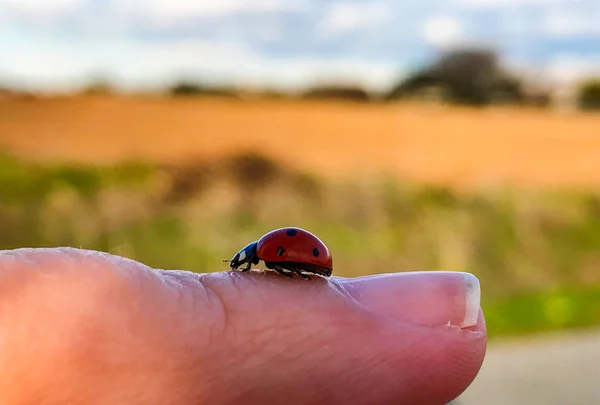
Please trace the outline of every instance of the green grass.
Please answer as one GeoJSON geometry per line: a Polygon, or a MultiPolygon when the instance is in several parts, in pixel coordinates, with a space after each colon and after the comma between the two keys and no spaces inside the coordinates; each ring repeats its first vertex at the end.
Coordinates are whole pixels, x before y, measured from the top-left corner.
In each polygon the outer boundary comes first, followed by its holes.
{"type": "Polygon", "coordinates": [[[243,156],[215,164],[189,162],[179,167],[156,167],[144,164],[130,163],[115,167],[48,166],[26,163],[5,155],[0,157],[0,248],[70,246],[106,251],[135,259],[157,268],[190,270],[198,272],[225,270],[222,260],[230,257],[248,242],[277,227],[289,225],[304,227],[319,235],[333,251],[336,274],[348,277],[394,271],[425,270],[452,270],[473,272],[481,279],[482,299],[491,337],[600,324],[600,291],[587,286],[600,281],[600,197],[592,193],[499,190],[483,194],[458,194],[443,188],[406,185],[388,177],[333,183],[301,173],[289,172],[258,156],[243,156]]]}
{"type": "Polygon", "coordinates": [[[484,310],[490,336],[499,336],[511,334],[527,334],[572,328],[579,328],[600,325],[600,286],[567,289],[551,290],[513,296],[491,302],[484,306],[484,310]]]}

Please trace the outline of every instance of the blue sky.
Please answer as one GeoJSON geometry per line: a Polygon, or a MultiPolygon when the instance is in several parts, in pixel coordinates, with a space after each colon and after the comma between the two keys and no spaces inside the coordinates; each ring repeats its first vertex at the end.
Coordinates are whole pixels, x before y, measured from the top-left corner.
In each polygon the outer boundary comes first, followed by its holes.
{"type": "Polygon", "coordinates": [[[461,43],[483,44],[497,47],[510,67],[523,71],[532,77],[546,77],[565,82],[600,71],[600,0],[385,0],[26,0],[0,0],[0,80],[23,86],[52,89],[66,89],[82,85],[93,74],[108,75],[123,88],[159,86],[180,76],[197,76],[212,80],[222,80],[297,88],[316,80],[354,80],[374,90],[383,89],[413,67],[425,62],[439,50],[461,43]]]}

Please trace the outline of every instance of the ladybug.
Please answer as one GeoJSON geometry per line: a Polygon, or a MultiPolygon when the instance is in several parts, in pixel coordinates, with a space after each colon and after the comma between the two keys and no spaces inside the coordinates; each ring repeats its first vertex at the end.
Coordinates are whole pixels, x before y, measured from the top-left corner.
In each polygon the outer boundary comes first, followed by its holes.
{"type": "Polygon", "coordinates": [[[250,270],[252,265],[258,264],[262,259],[267,267],[289,278],[295,273],[306,279],[311,279],[306,273],[310,273],[327,277],[331,276],[333,264],[331,254],[327,246],[315,235],[303,229],[294,227],[286,227],[271,231],[264,235],[258,240],[250,243],[239,251],[231,260],[224,260],[230,263],[231,269],[236,270],[245,264],[241,271],[245,272],[250,270]]]}

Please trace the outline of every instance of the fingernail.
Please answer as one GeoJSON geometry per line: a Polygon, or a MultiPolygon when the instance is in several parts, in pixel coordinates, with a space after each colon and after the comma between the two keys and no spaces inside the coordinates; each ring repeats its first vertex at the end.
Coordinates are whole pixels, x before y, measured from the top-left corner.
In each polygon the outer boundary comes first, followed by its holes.
{"type": "Polygon", "coordinates": [[[414,272],[386,274],[356,278],[345,281],[344,285],[348,291],[358,302],[363,307],[382,316],[389,317],[396,321],[426,326],[442,326],[449,325],[461,328],[467,328],[477,325],[480,311],[480,282],[472,273],[458,272],[433,271],[431,272],[414,272]]]}
{"type": "Polygon", "coordinates": [[[471,273],[460,273],[464,276],[465,294],[465,316],[463,321],[459,326],[462,328],[470,327],[476,325],[478,321],[480,306],[481,295],[479,279],[471,273]]]}

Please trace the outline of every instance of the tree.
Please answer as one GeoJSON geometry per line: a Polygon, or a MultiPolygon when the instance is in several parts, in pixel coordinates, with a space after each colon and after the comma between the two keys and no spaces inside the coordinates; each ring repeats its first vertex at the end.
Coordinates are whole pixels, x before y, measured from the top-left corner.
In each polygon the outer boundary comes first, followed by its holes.
{"type": "Polygon", "coordinates": [[[191,80],[181,80],[173,85],[169,90],[170,96],[178,97],[201,96],[213,96],[238,97],[238,92],[236,88],[224,85],[203,83],[191,80]]]}
{"type": "Polygon", "coordinates": [[[303,93],[302,98],[309,100],[342,100],[358,102],[369,102],[371,98],[368,92],[361,87],[349,85],[338,85],[333,84],[329,85],[321,85],[313,87],[303,93]]]}
{"type": "Polygon", "coordinates": [[[415,72],[399,84],[390,93],[387,99],[394,99],[414,94],[428,87],[435,87],[443,89],[448,101],[460,104],[475,105],[485,105],[496,101],[513,102],[522,102],[524,97],[520,80],[510,75],[501,68],[499,58],[494,51],[483,49],[467,49],[451,50],[440,55],[438,59],[433,64],[415,72]]]}
{"type": "Polygon", "coordinates": [[[117,92],[112,83],[111,74],[102,72],[97,72],[91,75],[86,86],[81,90],[81,94],[86,95],[109,95],[117,92]]]}
{"type": "Polygon", "coordinates": [[[201,93],[201,89],[199,85],[189,82],[181,82],[176,84],[170,89],[170,93],[174,96],[186,96],[197,95],[201,93]]]}
{"type": "Polygon", "coordinates": [[[581,83],[577,92],[577,103],[579,108],[585,110],[600,110],[600,78],[591,78],[581,83]]]}

